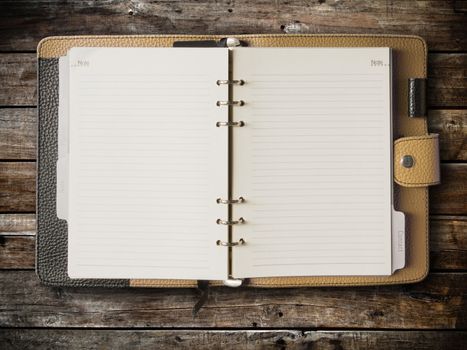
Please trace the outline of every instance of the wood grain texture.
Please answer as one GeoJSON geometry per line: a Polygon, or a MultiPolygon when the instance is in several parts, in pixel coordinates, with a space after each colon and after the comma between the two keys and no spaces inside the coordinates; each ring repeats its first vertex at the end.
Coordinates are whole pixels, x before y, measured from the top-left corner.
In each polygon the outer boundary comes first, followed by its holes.
{"type": "Polygon", "coordinates": [[[64,2],[52,0],[5,0],[0,2],[0,161],[0,183],[0,349],[112,349],[117,348],[244,349],[411,349],[462,349],[467,342],[466,289],[467,242],[466,191],[467,47],[466,0],[278,0],[163,1],[155,0],[111,0],[99,2],[75,0],[64,2]],[[31,162],[11,162],[15,160],[35,160],[35,110],[36,100],[36,60],[34,51],[39,40],[49,35],[114,34],[281,33],[386,33],[422,35],[433,52],[429,56],[429,103],[431,107],[428,120],[430,132],[440,133],[441,160],[465,163],[443,164],[442,185],[431,188],[430,255],[432,272],[424,282],[412,285],[353,288],[243,289],[212,289],[207,303],[194,319],[190,313],[200,294],[194,290],[52,288],[41,285],[33,271],[19,271],[13,269],[32,269],[34,264],[35,214],[20,214],[34,211],[35,164],[31,162]],[[39,327],[17,329],[4,327],[39,327]]]}
{"type": "Polygon", "coordinates": [[[60,288],[41,285],[33,271],[12,271],[0,271],[0,324],[4,327],[127,327],[131,319],[131,327],[194,327],[198,328],[223,327],[243,328],[247,327],[336,328],[392,328],[396,329],[415,328],[464,329],[467,325],[467,318],[464,311],[467,286],[467,273],[433,273],[423,282],[409,285],[350,288],[342,287],[314,288],[260,289],[241,288],[237,289],[223,287],[212,288],[207,302],[196,317],[192,317],[192,308],[199,298],[199,292],[194,289],[108,288],[60,288]]]}
{"type": "MultiPolygon", "coordinates": [[[[467,217],[433,216],[430,221],[430,269],[441,270],[467,270],[467,217]]],[[[35,238],[31,235],[35,235],[35,220],[33,214],[0,214],[0,269],[34,269],[35,263],[35,238]]]]}
{"type": "Polygon", "coordinates": [[[4,236],[0,235],[0,269],[33,269],[35,265],[35,236],[4,236]]]}
{"type": "Polygon", "coordinates": [[[459,217],[434,216],[430,218],[430,265],[432,269],[460,269],[467,270],[467,216],[459,217]]]}
{"type": "MultiPolygon", "coordinates": [[[[467,64],[467,54],[444,54],[434,53],[429,55],[428,69],[429,79],[428,101],[430,106],[443,107],[467,107],[467,80],[466,76],[467,64]]],[[[26,53],[16,54],[0,54],[0,81],[4,81],[0,88],[0,106],[31,106],[36,105],[37,90],[36,83],[36,58],[35,54],[26,53]]]]}
{"type": "Polygon", "coordinates": [[[460,349],[467,341],[467,332],[463,331],[444,332],[422,331],[318,331],[276,330],[211,330],[203,332],[188,330],[139,330],[135,331],[121,330],[59,330],[41,329],[27,330],[9,329],[0,332],[0,342],[4,344],[4,350],[22,350],[63,349],[67,350],[86,349],[90,350],[105,349],[128,349],[132,348],[145,349],[221,349],[225,350],[250,349],[283,349],[293,350],[297,349],[330,350],[363,349],[409,350],[445,350],[447,342],[455,349],[460,349]]]}
{"type": "Polygon", "coordinates": [[[0,214],[0,269],[34,269],[35,265],[35,245],[36,223],[35,214],[0,214]]]}
{"type": "Polygon", "coordinates": [[[2,82],[0,85],[0,106],[13,106],[36,105],[37,91],[36,82],[37,84],[36,58],[34,54],[0,54],[0,81],[2,82]]]}
{"type": "MultiPolygon", "coordinates": [[[[28,160],[36,160],[36,134],[37,112],[36,108],[0,108],[0,159],[5,160],[13,160],[17,159],[28,160]]],[[[440,152],[441,160],[446,161],[467,161],[467,110],[452,110],[430,110],[428,118],[429,131],[440,134],[440,152]]]]}
{"type": "MultiPolygon", "coordinates": [[[[454,54],[433,54],[428,56],[428,101],[431,106],[458,106],[467,107],[467,54],[454,54]]],[[[463,33],[467,36],[467,31],[463,33]]]]}
{"type": "MultiPolygon", "coordinates": [[[[35,209],[35,162],[0,162],[0,212],[33,212],[35,209]]],[[[431,188],[430,211],[433,214],[456,215],[467,215],[467,204],[465,200],[467,193],[466,183],[467,173],[467,164],[442,164],[441,167],[442,184],[431,188]]]]}
{"type": "Polygon", "coordinates": [[[36,185],[35,178],[35,162],[0,162],[0,212],[35,212],[35,189],[36,185]]]}
{"type": "Polygon", "coordinates": [[[36,109],[34,108],[0,108],[0,160],[34,160],[36,157],[36,134],[37,122],[36,109]]]}
{"type": "Polygon", "coordinates": [[[430,213],[433,214],[456,215],[467,215],[467,163],[461,163],[459,164],[441,164],[441,184],[430,188],[430,213]]]}
{"type": "Polygon", "coordinates": [[[454,9],[456,12],[463,13],[467,13],[467,1],[463,0],[454,0],[454,9]]]}
{"type": "Polygon", "coordinates": [[[440,144],[440,156],[443,161],[467,161],[467,110],[430,110],[428,117],[428,124],[429,132],[438,133],[440,136],[439,140],[440,144]]]}
{"type": "Polygon", "coordinates": [[[36,214],[0,214],[0,236],[34,236],[36,233],[36,214]]]}
{"type": "Polygon", "coordinates": [[[465,50],[467,46],[467,39],[465,35],[465,16],[455,8],[454,1],[427,0],[423,1],[391,0],[317,0],[303,1],[297,0],[279,1],[223,0],[214,2],[206,0],[164,1],[136,0],[131,2],[116,0],[111,0],[103,2],[69,1],[66,7],[58,1],[28,1],[3,0],[0,4],[0,50],[34,50],[41,38],[52,35],[105,34],[140,34],[145,33],[158,34],[184,33],[199,34],[260,33],[333,33],[410,34],[424,36],[432,49],[441,50],[465,50]]]}

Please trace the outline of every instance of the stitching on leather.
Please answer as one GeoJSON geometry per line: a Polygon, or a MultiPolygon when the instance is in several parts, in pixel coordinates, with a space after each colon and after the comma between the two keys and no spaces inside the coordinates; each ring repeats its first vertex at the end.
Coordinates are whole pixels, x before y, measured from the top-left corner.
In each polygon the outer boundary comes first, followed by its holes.
{"type": "Polygon", "coordinates": [[[441,182],[439,181],[435,181],[422,183],[414,182],[405,182],[396,178],[396,182],[401,185],[413,185],[411,186],[406,186],[409,187],[422,187],[439,184],[441,182]]]}
{"type": "MultiPolygon", "coordinates": [[[[312,282],[311,284],[294,282],[288,283],[285,280],[284,283],[264,283],[255,283],[253,286],[285,287],[290,286],[334,286],[341,285],[354,286],[377,285],[388,285],[402,283],[414,283],[422,280],[427,276],[429,268],[429,256],[428,235],[428,189],[425,187],[425,236],[426,256],[425,269],[421,275],[418,271],[410,273],[405,277],[392,280],[386,280],[371,282],[352,282],[348,283],[340,282],[312,282]]],[[[407,36],[406,38],[416,39],[422,43],[424,54],[424,75],[426,76],[427,46],[425,41],[419,37],[413,36],[407,36]]],[[[423,121],[425,133],[427,132],[427,126],[426,117],[423,121]]]]}
{"type": "Polygon", "coordinates": [[[438,139],[437,138],[440,136],[437,134],[427,134],[429,135],[424,135],[407,137],[401,138],[395,141],[394,144],[395,145],[396,145],[403,142],[417,140],[438,139]]]}
{"type": "MultiPolygon", "coordinates": [[[[393,284],[403,282],[415,282],[423,278],[426,276],[426,272],[420,277],[417,276],[413,277],[407,277],[399,280],[391,281],[384,281],[372,283],[365,282],[359,283],[342,283],[336,282],[328,283],[324,282],[320,283],[313,283],[312,285],[357,285],[380,284],[382,285],[387,284],[393,284]]],[[[270,286],[287,286],[300,285],[304,286],[308,284],[304,283],[289,283],[285,282],[282,284],[270,283],[264,282],[255,284],[259,286],[263,285],[270,286]]],[[[425,206],[426,208],[425,213],[425,217],[428,218],[428,209],[427,196],[425,196],[425,206]]],[[[411,36],[413,39],[417,39],[422,42],[424,49],[426,57],[426,45],[424,41],[420,38],[411,36]]],[[[426,225],[425,244],[428,250],[426,242],[428,234],[428,225],[426,225]]],[[[425,57],[424,64],[424,70],[426,76],[426,59],[425,57]]],[[[384,37],[410,37],[408,36],[381,36],[384,37]]],[[[428,258],[427,260],[426,267],[426,271],[428,271],[428,258]]],[[[426,128],[426,120],[424,123],[425,130],[426,128]]],[[[272,36],[261,36],[264,37],[274,37],[272,36]]],[[[316,35],[319,36],[325,36],[323,35],[316,35]]],[[[333,36],[339,36],[337,35],[330,35],[333,36]]],[[[311,34],[306,36],[312,36],[311,34]]],[[[425,194],[427,191],[425,188],[425,194]]]]}
{"type": "MultiPolygon", "coordinates": [[[[438,135],[436,134],[431,134],[427,135],[419,136],[408,137],[396,140],[396,141],[393,146],[404,143],[415,141],[421,141],[438,139],[438,135]]],[[[420,187],[433,185],[439,183],[439,180],[435,180],[430,182],[420,183],[422,182],[407,182],[402,180],[395,175],[395,178],[396,182],[402,185],[416,185],[413,187],[420,187]]],[[[400,169],[400,166],[395,167],[400,169]]]]}
{"type": "Polygon", "coordinates": [[[131,284],[136,282],[133,281],[135,280],[130,279],[129,282],[129,287],[135,288],[136,287],[196,287],[196,283],[183,283],[173,282],[168,283],[150,282],[143,282],[136,284],[131,284]]]}
{"type": "Polygon", "coordinates": [[[38,57],[40,57],[43,50],[44,43],[52,41],[63,41],[84,39],[85,40],[111,39],[113,38],[117,39],[134,38],[136,39],[141,38],[150,38],[159,39],[167,38],[171,39],[186,38],[192,38],[192,39],[208,37],[219,37],[216,35],[162,35],[84,35],[82,36],[78,35],[76,36],[57,36],[47,37],[40,41],[38,45],[37,50],[38,57]]]}
{"type": "MultiPolygon", "coordinates": [[[[149,280],[144,282],[135,282],[138,281],[143,281],[140,279],[129,279],[130,283],[129,286],[134,288],[135,287],[179,287],[196,288],[196,282],[192,281],[184,281],[180,282],[177,280],[172,280],[161,282],[156,280],[154,281],[149,280]],[[139,283],[137,284],[133,284],[132,286],[132,283],[139,283]]],[[[213,286],[221,286],[223,281],[219,281],[215,280],[214,281],[210,281],[210,285],[213,286]]]]}
{"type": "MultiPolygon", "coordinates": [[[[427,258],[425,265],[425,271],[421,275],[416,271],[403,278],[386,281],[362,282],[313,282],[309,284],[301,282],[290,282],[284,281],[284,283],[270,282],[272,283],[262,282],[256,282],[253,286],[274,286],[278,287],[297,286],[321,286],[326,285],[330,286],[337,285],[357,286],[358,285],[362,286],[367,285],[386,285],[402,283],[410,283],[419,281],[426,277],[428,270],[428,263],[429,259],[427,258]]],[[[424,73],[426,77],[426,63],[427,47],[425,41],[418,37],[411,36],[412,39],[417,39],[422,43],[424,51],[424,73]]],[[[427,223],[428,217],[428,206],[427,189],[425,189],[425,220],[427,223]]],[[[428,234],[428,225],[426,222],[425,227],[425,244],[427,252],[425,257],[428,257],[429,250],[427,242],[428,234]]],[[[424,129],[427,129],[426,119],[424,119],[424,129]]]]}
{"type": "Polygon", "coordinates": [[[157,39],[162,39],[166,38],[170,39],[189,38],[195,39],[200,38],[213,38],[233,36],[246,39],[251,38],[308,38],[312,37],[353,38],[379,38],[402,39],[417,40],[422,44],[425,55],[424,64],[424,74],[426,77],[426,59],[427,51],[426,42],[421,37],[412,35],[398,35],[376,34],[369,35],[365,34],[268,34],[243,34],[237,35],[233,34],[205,35],[169,35],[101,35],[65,36],[47,37],[40,41],[37,48],[38,57],[40,57],[45,42],[52,41],[63,41],[77,39],[89,39],[93,40],[102,39],[119,39],[132,38],[136,39],[140,38],[157,39]]]}
{"type": "MultiPolygon", "coordinates": [[[[309,284],[305,282],[289,282],[277,283],[277,281],[271,282],[257,282],[250,287],[259,286],[279,287],[298,286],[332,286],[343,285],[352,286],[375,285],[384,285],[415,282],[419,281],[427,275],[428,269],[428,259],[426,259],[424,274],[420,275],[417,271],[403,278],[386,281],[363,282],[313,282],[309,284]]],[[[343,38],[347,37],[366,38],[387,38],[415,40],[422,44],[424,53],[423,68],[425,78],[426,76],[426,65],[427,49],[426,42],[421,38],[417,36],[405,35],[381,35],[339,34],[282,34],[266,35],[259,34],[255,35],[231,35],[243,38],[285,38],[292,37],[296,38],[319,37],[339,37],[343,38]]],[[[204,38],[224,36],[224,35],[167,35],[130,35],[128,36],[122,35],[108,36],[80,36],[56,37],[46,38],[40,42],[37,49],[39,58],[43,49],[42,47],[45,42],[55,40],[86,39],[121,38],[174,38],[204,38]]],[[[426,257],[430,253],[427,242],[428,236],[428,190],[425,189],[425,235],[426,257]]],[[[422,124],[426,133],[427,127],[426,118],[422,124]]]]}
{"type": "Polygon", "coordinates": [[[429,195],[428,188],[424,188],[425,206],[425,243],[425,255],[426,259],[425,264],[425,270],[421,278],[421,279],[425,278],[428,274],[429,270],[429,253],[430,255],[429,246],[429,195]]]}

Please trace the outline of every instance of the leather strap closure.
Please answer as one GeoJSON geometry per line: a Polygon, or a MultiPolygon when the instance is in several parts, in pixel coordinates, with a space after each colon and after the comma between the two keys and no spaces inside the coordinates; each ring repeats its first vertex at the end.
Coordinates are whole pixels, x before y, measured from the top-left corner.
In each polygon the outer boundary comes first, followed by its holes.
{"type": "Polygon", "coordinates": [[[422,136],[406,137],[396,140],[394,144],[394,179],[397,184],[406,187],[422,187],[440,184],[440,171],[439,148],[439,143],[438,134],[430,134],[422,136]]]}
{"type": "Polygon", "coordinates": [[[409,117],[426,117],[427,114],[426,101],[427,78],[410,78],[408,84],[408,113],[409,117]]]}

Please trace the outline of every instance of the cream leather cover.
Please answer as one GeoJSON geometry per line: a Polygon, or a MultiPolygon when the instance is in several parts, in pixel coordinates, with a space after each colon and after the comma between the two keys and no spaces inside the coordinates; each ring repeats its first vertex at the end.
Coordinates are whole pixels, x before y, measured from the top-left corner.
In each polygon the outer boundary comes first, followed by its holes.
{"type": "Polygon", "coordinates": [[[422,187],[439,184],[440,180],[439,153],[439,145],[438,134],[430,134],[428,135],[406,137],[396,140],[394,144],[394,179],[399,185],[407,187],[422,187]],[[410,156],[413,164],[409,166],[403,166],[403,157],[410,156]]]}
{"type": "MultiPolygon", "coordinates": [[[[439,168],[438,141],[436,135],[427,135],[427,123],[425,118],[408,118],[408,86],[407,82],[409,78],[426,78],[427,46],[422,38],[411,36],[385,35],[293,35],[275,34],[271,35],[151,35],[131,36],[95,36],[53,37],[42,40],[38,47],[38,58],[55,58],[66,54],[69,48],[78,46],[97,47],[170,47],[176,40],[217,40],[224,37],[235,37],[247,42],[249,46],[258,47],[389,47],[393,49],[394,95],[394,136],[396,140],[394,152],[395,194],[395,207],[406,214],[407,248],[407,266],[390,276],[278,277],[270,278],[253,278],[244,282],[245,286],[264,287],[331,286],[347,286],[410,283],[420,281],[427,275],[429,266],[428,231],[428,185],[439,183],[439,168]],[[412,168],[404,168],[399,159],[405,155],[412,155],[414,162],[412,168]]],[[[196,281],[178,280],[130,280],[130,285],[136,287],[196,287],[196,281]]],[[[221,285],[222,281],[212,281],[211,285],[221,285]]]]}

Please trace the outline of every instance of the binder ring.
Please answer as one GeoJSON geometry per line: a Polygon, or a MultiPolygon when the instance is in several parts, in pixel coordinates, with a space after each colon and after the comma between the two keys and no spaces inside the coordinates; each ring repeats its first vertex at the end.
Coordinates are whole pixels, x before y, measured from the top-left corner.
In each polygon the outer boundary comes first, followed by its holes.
{"type": "Polygon", "coordinates": [[[240,238],[238,242],[227,242],[219,240],[216,241],[216,243],[218,246],[231,247],[242,245],[246,243],[244,239],[242,238],[240,238]]]}
{"type": "Polygon", "coordinates": [[[244,85],[245,83],[245,81],[241,79],[239,80],[217,80],[216,83],[218,85],[233,85],[235,84],[240,85],[244,85]]]}
{"type": "Polygon", "coordinates": [[[242,203],[246,200],[242,197],[237,198],[239,199],[227,199],[217,198],[216,201],[219,204],[235,204],[242,203]]]}
{"type": "Polygon", "coordinates": [[[242,218],[244,217],[241,217],[237,220],[227,220],[217,219],[216,222],[217,224],[222,225],[226,225],[230,226],[233,225],[242,224],[246,221],[242,218]]]}
{"type": "Polygon", "coordinates": [[[237,106],[242,106],[246,103],[242,100],[237,100],[239,101],[217,101],[216,104],[218,106],[232,106],[239,105],[237,106]]]}
{"type": "Polygon", "coordinates": [[[231,127],[235,126],[242,127],[245,125],[245,122],[241,121],[237,122],[216,122],[216,126],[218,127],[225,126],[231,127]]]}

